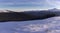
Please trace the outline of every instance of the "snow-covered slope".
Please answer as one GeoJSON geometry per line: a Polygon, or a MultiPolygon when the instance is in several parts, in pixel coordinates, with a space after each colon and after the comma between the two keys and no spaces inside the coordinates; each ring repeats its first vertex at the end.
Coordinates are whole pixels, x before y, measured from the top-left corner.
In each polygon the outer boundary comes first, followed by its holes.
{"type": "Polygon", "coordinates": [[[26,21],[20,21],[16,22],[18,21],[13,21],[2,23],[0,23],[0,33],[60,33],[60,16],[58,17],[54,17],[42,20],[38,20],[26,21]]]}
{"type": "Polygon", "coordinates": [[[55,11],[60,11],[60,9],[54,8],[52,9],[48,9],[48,11],[57,12],[55,11]]]}
{"type": "Polygon", "coordinates": [[[7,12],[13,12],[15,11],[7,10],[0,10],[0,13],[7,12]]]}

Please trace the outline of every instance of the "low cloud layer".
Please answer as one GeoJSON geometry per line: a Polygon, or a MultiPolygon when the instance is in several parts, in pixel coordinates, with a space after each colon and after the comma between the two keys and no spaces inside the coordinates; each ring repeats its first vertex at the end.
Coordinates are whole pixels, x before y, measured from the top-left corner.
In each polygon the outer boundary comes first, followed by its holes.
{"type": "Polygon", "coordinates": [[[37,32],[42,33],[40,32],[45,33],[59,33],[60,31],[60,26],[59,28],[60,24],[60,21],[59,23],[60,17],[56,17],[48,19],[48,23],[46,24],[30,24],[22,26],[20,27],[23,28],[22,31],[26,32],[35,33],[37,32]],[[49,20],[52,19],[54,20],[49,20]]]}

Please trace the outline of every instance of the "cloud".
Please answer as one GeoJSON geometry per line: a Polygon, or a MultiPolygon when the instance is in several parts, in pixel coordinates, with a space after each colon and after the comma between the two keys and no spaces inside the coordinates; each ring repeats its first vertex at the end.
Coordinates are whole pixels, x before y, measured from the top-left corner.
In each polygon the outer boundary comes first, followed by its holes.
{"type": "Polygon", "coordinates": [[[49,6],[48,7],[52,5],[50,5],[44,0],[0,0],[0,5],[6,6],[10,6],[8,7],[13,6],[13,7],[16,6],[14,7],[19,6],[39,6],[42,7],[40,6],[45,7],[49,6]]]}
{"type": "Polygon", "coordinates": [[[25,9],[36,9],[34,8],[39,9],[43,9],[54,8],[55,6],[50,4],[45,0],[0,0],[0,8],[7,8],[5,9],[11,8],[9,9],[14,8],[20,8],[22,11],[23,7],[25,9]]]}
{"type": "Polygon", "coordinates": [[[49,27],[47,25],[35,24],[28,24],[30,25],[23,26],[21,27],[25,29],[21,29],[24,31],[33,32],[41,32],[47,29],[49,27]]]}
{"type": "Polygon", "coordinates": [[[44,2],[45,1],[36,0],[38,1],[34,0],[33,1],[31,0],[13,0],[15,1],[9,0],[11,1],[7,0],[2,0],[4,1],[0,1],[1,4],[4,4],[2,3],[6,4],[10,3],[9,4],[11,3],[16,4],[39,4],[44,2]]]}
{"type": "Polygon", "coordinates": [[[55,6],[56,8],[60,8],[60,0],[46,0],[48,4],[49,3],[51,5],[55,6]]]}
{"type": "Polygon", "coordinates": [[[60,24],[58,20],[60,20],[60,19],[57,18],[60,18],[60,17],[54,17],[49,19],[50,20],[50,22],[48,21],[48,23],[47,24],[28,24],[28,25],[24,25],[20,27],[23,28],[22,31],[24,31],[24,32],[47,32],[47,33],[59,33],[60,32],[60,24]],[[53,19],[53,20],[50,20],[50,19],[53,19]],[[54,20],[55,18],[56,20],[54,20]]]}
{"type": "Polygon", "coordinates": [[[51,30],[46,33],[60,33],[60,30],[51,30]]]}

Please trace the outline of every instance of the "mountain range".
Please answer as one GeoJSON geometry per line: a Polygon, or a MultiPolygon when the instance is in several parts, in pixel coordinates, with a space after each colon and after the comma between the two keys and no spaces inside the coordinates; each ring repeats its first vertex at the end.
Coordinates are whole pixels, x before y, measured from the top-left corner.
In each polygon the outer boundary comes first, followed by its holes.
{"type": "Polygon", "coordinates": [[[20,12],[16,12],[9,10],[0,10],[0,22],[11,21],[25,21],[30,20],[34,20],[41,19],[39,20],[50,18],[56,16],[60,16],[60,10],[55,8],[53,9],[46,10],[42,10],[30,11],[20,12]]]}

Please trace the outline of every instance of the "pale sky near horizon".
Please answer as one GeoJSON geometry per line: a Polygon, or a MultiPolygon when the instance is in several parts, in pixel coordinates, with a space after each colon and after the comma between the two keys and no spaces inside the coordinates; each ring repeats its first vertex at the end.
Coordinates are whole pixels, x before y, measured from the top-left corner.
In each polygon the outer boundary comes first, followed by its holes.
{"type": "Polygon", "coordinates": [[[0,0],[0,9],[4,9],[17,10],[36,10],[43,9],[56,8],[60,8],[60,0],[0,0]]]}

